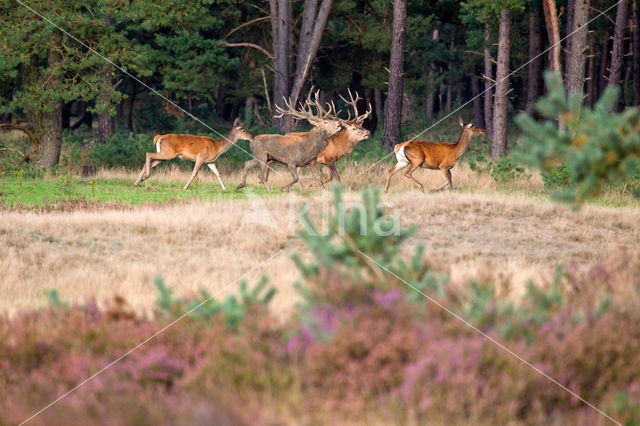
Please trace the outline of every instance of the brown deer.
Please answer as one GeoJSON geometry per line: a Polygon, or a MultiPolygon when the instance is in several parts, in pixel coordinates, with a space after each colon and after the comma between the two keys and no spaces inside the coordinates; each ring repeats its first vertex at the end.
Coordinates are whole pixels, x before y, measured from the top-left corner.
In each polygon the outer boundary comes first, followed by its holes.
{"type": "MultiPolygon", "coordinates": [[[[339,182],[341,182],[340,176],[336,168],[336,162],[347,155],[351,154],[356,145],[361,141],[366,139],[370,136],[370,132],[362,127],[362,123],[371,114],[372,110],[370,103],[367,111],[362,115],[358,115],[357,101],[361,99],[357,93],[355,99],[349,89],[349,93],[350,101],[341,96],[340,97],[345,103],[353,108],[355,112],[355,118],[352,119],[350,111],[347,120],[341,120],[344,128],[329,139],[327,146],[316,158],[316,162],[325,166],[328,172],[328,179],[322,182],[323,185],[329,182],[334,178],[339,182]]],[[[296,142],[303,140],[309,132],[292,132],[287,135],[294,137],[296,142]]],[[[267,168],[265,180],[268,180],[269,172],[267,168]]]]}
{"type": "Polygon", "coordinates": [[[240,122],[236,119],[231,130],[225,139],[219,140],[203,136],[173,134],[157,135],[153,139],[157,152],[147,153],[145,164],[139,176],[133,186],[137,186],[143,181],[150,177],[151,169],[164,161],[173,159],[177,157],[195,162],[192,174],[183,190],[187,190],[203,165],[207,164],[217,177],[222,188],[226,189],[215,163],[218,158],[236,144],[240,140],[252,140],[252,135],[245,130],[240,122]]]}
{"type": "MultiPolygon", "coordinates": [[[[329,138],[341,130],[342,125],[332,104],[325,110],[318,99],[319,91],[315,95],[315,101],[309,95],[302,109],[296,109],[292,106],[290,101],[285,100],[286,109],[276,107],[278,114],[274,117],[279,118],[287,114],[299,119],[305,119],[314,127],[311,131],[305,134],[298,133],[281,135],[267,134],[255,136],[251,141],[250,146],[254,159],[246,162],[244,166],[242,180],[236,189],[240,189],[245,186],[248,172],[251,168],[261,165],[257,176],[267,189],[269,188],[265,176],[269,163],[276,162],[286,164],[292,176],[293,180],[282,189],[287,192],[291,186],[298,182],[298,168],[309,165],[315,165],[316,158],[320,152],[326,148],[329,138]],[[313,107],[317,108],[317,113],[313,113],[313,107]]],[[[321,185],[322,181],[321,176],[316,176],[321,185]]],[[[318,171],[314,166],[313,170],[318,171]]]]}
{"type": "Polygon", "coordinates": [[[442,142],[414,141],[403,142],[395,145],[394,150],[397,161],[397,164],[389,170],[384,193],[388,191],[391,179],[394,174],[408,166],[410,166],[408,170],[404,173],[405,177],[416,183],[419,188],[424,191],[423,185],[416,179],[411,174],[419,167],[442,171],[448,181],[436,190],[441,189],[448,185],[453,190],[451,170],[458,160],[465,152],[472,138],[483,134],[485,130],[475,127],[470,123],[465,124],[460,117],[459,122],[462,128],[462,133],[456,143],[442,142]]]}

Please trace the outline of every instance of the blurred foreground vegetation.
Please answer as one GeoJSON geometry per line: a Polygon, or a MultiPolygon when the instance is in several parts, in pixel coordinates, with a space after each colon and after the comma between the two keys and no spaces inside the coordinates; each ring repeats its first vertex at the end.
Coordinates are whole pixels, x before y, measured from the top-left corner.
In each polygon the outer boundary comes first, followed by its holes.
{"type": "Polygon", "coordinates": [[[37,422],[102,424],[105,418],[117,424],[168,424],[197,422],[215,424],[417,423],[490,424],[597,424],[605,421],[602,416],[416,292],[415,288],[457,314],[623,424],[640,423],[640,333],[635,325],[640,319],[640,252],[628,252],[586,268],[569,265],[559,266],[546,282],[532,283],[518,302],[497,296],[495,283],[478,280],[457,283],[433,268],[419,246],[410,260],[403,259],[398,248],[414,230],[402,228],[381,209],[376,191],[366,191],[360,208],[347,209],[336,191],[334,212],[327,233],[309,220],[299,235],[313,256],[296,260],[301,272],[298,288],[304,301],[286,322],[278,321],[268,307],[278,283],[275,275],[254,285],[242,283],[239,296],[219,295],[214,298],[205,291],[186,299],[173,297],[168,283],[156,282],[159,293],[156,315],[152,318],[135,314],[119,296],[99,306],[92,302],[70,307],[63,296],[50,291],[51,308],[0,318],[0,379],[5,395],[0,401],[0,423],[18,423],[177,318],[187,316],[41,414],[37,422]],[[384,237],[378,230],[397,230],[384,237]]]}

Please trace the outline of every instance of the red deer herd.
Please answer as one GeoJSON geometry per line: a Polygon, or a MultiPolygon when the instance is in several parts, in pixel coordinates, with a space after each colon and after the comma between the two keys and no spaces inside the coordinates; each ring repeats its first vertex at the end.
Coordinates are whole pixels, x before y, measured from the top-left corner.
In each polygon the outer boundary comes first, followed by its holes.
{"type": "MultiPolygon", "coordinates": [[[[286,165],[292,177],[292,181],[282,189],[286,191],[297,182],[300,167],[310,167],[320,186],[334,179],[341,181],[336,165],[337,161],[351,153],[359,142],[368,138],[371,133],[363,127],[364,120],[373,112],[370,103],[365,114],[359,114],[357,105],[360,97],[349,92],[349,99],[340,96],[344,103],[354,110],[354,118],[349,111],[347,119],[340,118],[333,102],[322,104],[318,91],[308,95],[305,102],[298,107],[286,100],[284,108],[276,107],[275,119],[289,115],[297,119],[307,121],[313,128],[307,132],[292,132],[285,134],[265,134],[252,136],[237,119],[229,133],[222,141],[203,136],[172,134],[158,135],[153,138],[157,151],[147,153],[145,164],[134,184],[136,186],[150,177],[151,169],[163,162],[177,157],[195,162],[192,174],[183,189],[187,190],[202,166],[206,164],[217,177],[222,189],[226,189],[215,162],[221,155],[230,149],[240,140],[249,140],[252,159],[245,163],[241,182],[236,189],[244,188],[250,168],[258,167],[258,179],[268,189],[268,176],[272,164],[279,163],[286,165]],[[323,179],[317,167],[318,163],[323,165],[328,173],[327,180],[323,179]]],[[[411,175],[419,167],[442,171],[447,181],[439,190],[447,186],[453,188],[451,170],[466,150],[472,137],[484,134],[483,130],[459,119],[462,131],[456,143],[443,142],[411,141],[399,143],[394,148],[397,164],[389,170],[385,188],[387,193],[392,176],[400,170],[407,168],[404,176],[424,192],[424,186],[411,175]]]]}

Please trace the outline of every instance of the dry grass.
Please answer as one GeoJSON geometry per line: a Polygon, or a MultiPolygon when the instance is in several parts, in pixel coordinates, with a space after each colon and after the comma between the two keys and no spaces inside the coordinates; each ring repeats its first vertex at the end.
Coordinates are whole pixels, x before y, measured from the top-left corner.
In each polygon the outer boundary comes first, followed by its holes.
{"type": "MultiPolygon", "coordinates": [[[[298,275],[288,255],[305,249],[295,235],[294,213],[302,202],[307,202],[316,218],[327,210],[330,199],[328,192],[315,192],[310,196],[284,194],[265,198],[249,197],[244,199],[132,209],[38,213],[34,212],[0,212],[0,311],[9,313],[46,304],[44,289],[57,288],[64,300],[83,301],[88,299],[105,300],[117,294],[125,296],[136,309],[150,313],[156,294],[151,281],[158,275],[179,295],[188,295],[203,287],[214,293],[281,249],[284,253],[247,277],[251,283],[265,272],[279,291],[273,308],[285,316],[298,299],[292,286],[298,275]]],[[[454,172],[454,180],[462,189],[458,191],[424,194],[415,190],[400,176],[393,182],[391,193],[382,197],[392,211],[400,214],[403,225],[418,224],[419,231],[406,248],[408,253],[418,242],[426,245],[428,257],[455,280],[478,276],[492,279],[501,284],[511,281],[515,288],[500,287],[504,294],[518,296],[527,280],[548,277],[554,265],[561,262],[591,263],[621,248],[640,246],[640,211],[637,207],[611,208],[588,206],[577,212],[544,200],[496,192],[493,180],[462,167],[454,172]]],[[[375,168],[358,177],[358,167],[343,172],[343,181],[356,183],[355,188],[379,183],[384,179],[375,168]]],[[[151,178],[183,182],[188,176],[186,172],[169,168],[151,178]]],[[[429,187],[437,187],[444,178],[437,172],[423,171],[415,175],[429,187]]],[[[100,171],[100,177],[134,177],[134,172],[100,171]]],[[[541,184],[535,177],[516,183],[521,187],[539,188],[541,184]]],[[[278,186],[288,182],[289,175],[273,174],[272,184],[278,186]]],[[[222,176],[229,185],[238,181],[238,172],[222,176]]],[[[346,201],[358,201],[358,192],[348,191],[346,201]]],[[[211,173],[202,173],[202,179],[215,179],[211,173]]]]}

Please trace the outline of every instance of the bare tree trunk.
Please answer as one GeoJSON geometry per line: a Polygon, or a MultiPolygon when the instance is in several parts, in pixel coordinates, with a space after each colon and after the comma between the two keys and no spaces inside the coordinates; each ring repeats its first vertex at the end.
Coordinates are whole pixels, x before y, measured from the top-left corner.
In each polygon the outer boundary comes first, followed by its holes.
{"type": "Polygon", "coordinates": [[[542,93],[541,86],[541,78],[543,65],[543,61],[541,57],[534,60],[542,51],[542,38],[540,30],[541,23],[539,6],[533,2],[529,16],[529,34],[528,56],[530,62],[528,68],[526,111],[529,115],[534,115],[534,106],[536,101],[542,93]]]}
{"type": "Polygon", "coordinates": [[[567,92],[570,94],[577,92],[583,92],[586,60],[587,43],[588,29],[586,24],[588,20],[589,0],[572,0],[572,26],[569,30],[570,34],[576,31],[568,40],[566,73],[567,87],[567,92]]]}
{"type": "Polygon", "coordinates": [[[640,23],[636,1],[634,0],[632,4],[632,52],[633,74],[632,86],[633,98],[633,105],[640,105],[640,27],[639,29],[640,23]]]}
{"type": "MultiPolygon", "coordinates": [[[[274,97],[273,101],[274,113],[276,106],[284,107],[283,99],[289,95],[289,65],[290,55],[289,30],[290,26],[289,17],[289,0],[270,0],[270,5],[273,40],[273,50],[274,58],[273,62],[274,78],[274,97]]],[[[284,131],[284,124],[283,119],[274,119],[274,121],[280,131],[284,131]]]]}
{"type": "MultiPolygon", "coordinates": [[[[113,82],[114,74],[110,65],[104,65],[100,79],[100,94],[97,103],[101,104],[102,108],[106,108],[110,102],[108,92],[113,90],[113,82]]],[[[115,117],[108,113],[103,112],[98,114],[97,143],[100,144],[104,144],[105,140],[113,136],[115,132],[115,117]]]]}
{"type": "Polygon", "coordinates": [[[479,79],[475,72],[472,72],[469,78],[470,78],[473,100],[474,122],[476,127],[484,128],[485,126],[483,110],[483,105],[482,100],[480,95],[481,91],[480,86],[479,79]]]}
{"type": "Polygon", "coordinates": [[[451,85],[447,85],[446,92],[446,102],[445,109],[448,113],[449,112],[453,109],[453,86],[451,85]]]}
{"type": "Polygon", "coordinates": [[[589,46],[588,65],[588,69],[587,86],[586,90],[587,94],[587,103],[591,108],[594,105],[596,96],[596,76],[595,72],[596,68],[595,52],[592,45],[589,46]]]}
{"type": "Polygon", "coordinates": [[[613,41],[613,45],[611,57],[611,63],[608,85],[618,85],[621,83],[623,62],[623,47],[626,25],[627,27],[627,16],[629,1],[627,0],[622,0],[617,7],[616,20],[613,41]]]}
{"type": "Polygon", "coordinates": [[[391,45],[389,83],[388,97],[386,103],[384,129],[382,142],[383,148],[390,149],[400,141],[403,94],[404,52],[404,48],[406,12],[407,0],[394,0],[393,5],[393,33],[391,45]]]}
{"type": "Polygon", "coordinates": [[[491,158],[496,159],[506,154],[507,148],[508,100],[507,96],[509,89],[509,78],[508,80],[511,41],[511,24],[510,11],[504,8],[500,13],[500,23],[498,47],[498,53],[496,77],[496,90],[494,104],[493,131],[491,149],[491,158]]]}
{"type": "Polygon", "coordinates": [[[382,91],[378,89],[374,89],[374,106],[379,119],[385,117],[381,117],[384,115],[384,107],[383,96],[382,91]]]}
{"type": "MultiPolygon", "coordinates": [[[[315,59],[328,19],[332,6],[333,0],[321,0],[319,8],[316,13],[317,4],[317,0],[306,0],[303,16],[303,31],[300,37],[296,70],[293,85],[290,96],[292,104],[296,103],[300,96],[302,89],[308,78],[312,63],[315,59]],[[306,18],[310,22],[305,22],[306,18]]],[[[287,130],[293,130],[293,117],[287,114],[285,122],[287,130]]]]}
{"type": "MultiPolygon", "coordinates": [[[[36,165],[40,168],[49,168],[55,166],[59,161],[62,139],[62,102],[58,100],[52,100],[43,105],[39,105],[35,108],[30,106],[26,108],[26,114],[35,137],[33,140],[39,141],[39,145],[32,146],[30,156],[36,157],[36,165]]],[[[56,31],[50,35],[51,46],[48,50],[47,64],[50,69],[56,68],[63,58],[58,48],[62,41],[62,35],[56,31]]],[[[36,81],[33,69],[24,69],[24,80],[26,85],[41,85],[41,81],[36,81]]],[[[59,83],[59,78],[53,73],[44,83],[44,90],[53,90],[59,83]]]]}
{"type": "Polygon", "coordinates": [[[484,30],[484,39],[485,45],[484,52],[484,76],[485,80],[484,83],[485,87],[484,98],[484,110],[485,132],[489,138],[492,138],[493,132],[493,65],[489,47],[491,43],[490,30],[489,24],[486,24],[484,30]]]}
{"type": "Polygon", "coordinates": [[[598,91],[598,98],[602,95],[607,84],[607,72],[609,65],[609,34],[610,33],[606,32],[601,46],[600,63],[598,91]]]}
{"type": "Polygon", "coordinates": [[[560,73],[562,71],[560,57],[561,51],[560,38],[560,34],[556,4],[555,0],[543,0],[543,8],[545,20],[547,28],[549,43],[551,47],[549,54],[550,54],[549,61],[551,69],[560,73]]]}

